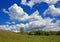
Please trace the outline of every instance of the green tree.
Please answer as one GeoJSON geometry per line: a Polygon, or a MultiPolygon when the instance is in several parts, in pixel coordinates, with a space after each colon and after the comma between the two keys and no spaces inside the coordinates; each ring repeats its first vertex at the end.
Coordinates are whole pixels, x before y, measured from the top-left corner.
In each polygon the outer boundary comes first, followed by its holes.
{"type": "Polygon", "coordinates": [[[60,35],[60,31],[58,31],[56,35],[60,35]]]}
{"type": "Polygon", "coordinates": [[[20,29],[20,33],[23,34],[24,32],[24,27],[21,27],[20,29]]]}

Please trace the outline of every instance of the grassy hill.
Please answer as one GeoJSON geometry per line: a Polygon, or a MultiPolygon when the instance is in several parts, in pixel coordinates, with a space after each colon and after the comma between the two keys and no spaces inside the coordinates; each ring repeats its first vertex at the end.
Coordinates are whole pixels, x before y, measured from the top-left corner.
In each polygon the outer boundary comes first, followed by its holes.
{"type": "Polygon", "coordinates": [[[0,42],[60,42],[60,36],[34,36],[32,35],[28,36],[30,35],[21,34],[10,32],[0,30],[0,42]]]}

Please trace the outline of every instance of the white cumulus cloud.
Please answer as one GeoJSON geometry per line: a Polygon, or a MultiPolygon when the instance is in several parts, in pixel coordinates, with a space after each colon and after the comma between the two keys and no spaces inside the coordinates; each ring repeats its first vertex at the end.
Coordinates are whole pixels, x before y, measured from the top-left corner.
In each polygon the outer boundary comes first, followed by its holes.
{"type": "Polygon", "coordinates": [[[37,3],[45,2],[51,5],[58,3],[56,2],[60,0],[30,0],[29,2],[25,2],[28,0],[21,0],[22,2],[21,3],[25,5],[27,5],[31,7],[33,7],[33,5],[35,5],[37,3]]]}
{"type": "Polygon", "coordinates": [[[8,12],[8,14],[10,17],[10,19],[15,20],[21,21],[25,21],[28,17],[28,14],[25,12],[24,12],[22,8],[15,3],[15,4],[8,8],[8,10],[7,12],[6,9],[3,9],[3,12],[7,13],[8,12]]]}
{"type": "Polygon", "coordinates": [[[46,27],[42,30],[51,31],[60,31],[60,26],[59,28],[60,24],[60,20],[55,23],[51,23],[46,25],[46,27]]]}
{"type": "Polygon", "coordinates": [[[24,27],[24,31],[27,31],[27,30],[36,30],[37,29],[37,30],[40,29],[40,30],[45,30],[45,31],[60,31],[60,28],[59,25],[60,25],[60,20],[55,23],[51,23],[51,21],[49,22],[49,20],[52,20],[48,18],[47,19],[45,19],[45,22],[42,21],[33,21],[25,24],[21,23],[21,24],[11,25],[10,27],[9,25],[0,25],[0,29],[2,29],[2,30],[8,30],[8,31],[12,31],[12,32],[20,32],[20,29],[21,27],[24,27]],[[48,20],[48,21],[47,20],[48,20]],[[48,22],[48,23],[47,23],[48,22]],[[44,26],[44,27],[43,27],[44,26]]]}
{"type": "Polygon", "coordinates": [[[59,8],[55,8],[55,6],[54,5],[50,5],[48,9],[44,11],[46,12],[42,13],[45,15],[47,14],[51,14],[53,16],[60,16],[60,9],[59,8]]]}
{"type": "Polygon", "coordinates": [[[11,19],[16,19],[21,21],[25,21],[28,17],[28,14],[23,11],[23,9],[16,4],[12,5],[12,6],[8,8],[9,12],[9,17],[10,15],[11,19]]]}
{"type": "MultiPolygon", "coordinates": [[[[0,29],[5,30],[7,30],[15,32],[19,32],[21,27],[24,27],[25,31],[26,30],[37,28],[38,29],[39,28],[40,30],[42,26],[43,27],[44,25],[44,28],[41,29],[43,30],[51,31],[49,30],[54,31],[59,31],[60,30],[59,26],[60,22],[58,20],[56,23],[52,23],[50,22],[54,19],[48,18],[43,19],[39,14],[39,11],[37,10],[33,13],[30,15],[29,15],[25,12],[24,12],[22,8],[16,4],[15,4],[13,5],[12,6],[8,8],[8,15],[11,17],[9,18],[13,20],[16,19],[14,20],[25,21],[29,21],[29,23],[23,24],[23,23],[9,26],[9,25],[0,25],[0,29]]],[[[52,5],[44,12],[44,16],[48,11],[48,15],[50,12],[51,14],[57,16],[55,15],[59,15],[60,11],[60,9],[54,7],[54,5],[52,5]]],[[[5,14],[6,12],[5,11],[7,10],[4,9],[5,14]]],[[[9,23],[10,24],[10,22],[6,22],[9,23]]],[[[16,22],[11,22],[14,23],[16,22]]]]}
{"type": "Polygon", "coordinates": [[[10,13],[4,8],[1,10],[5,13],[10,13]]]}
{"type": "Polygon", "coordinates": [[[42,20],[42,18],[39,14],[38,10],[36,11],[29,16],[29,21],[37,21],[42,20]]]}

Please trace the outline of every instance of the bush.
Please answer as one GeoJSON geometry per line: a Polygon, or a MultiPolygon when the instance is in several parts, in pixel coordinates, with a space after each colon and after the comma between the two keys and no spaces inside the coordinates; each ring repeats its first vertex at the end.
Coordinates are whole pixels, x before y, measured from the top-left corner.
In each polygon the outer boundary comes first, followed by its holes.
{"type": "Polygon", "coordinates": [[[29,35],[36,35],[36,31],[34,30],[30,32],[29,31],[29,35]]]}
{"type": "Polygon", "coordinates": [[[60,35],[60,31],[58,31],[56,35],[60,35]]]}
{"type": "Polygon", "coordinates": [[[27,34],[32,35],[47,35],[45,36],[52,35],[60,35],[60,31],[56,32],[58,31],[46,32],[48,31],[37,30],[38,31],[34,30],[30,32],[27,34]]]}
{"type": "Polygon", "coordinates": [[[37,31],[34,30],[34,31],[29,32],[29,35],[49,35],[49,33],[44,31],[39,30],[37,31]]]}

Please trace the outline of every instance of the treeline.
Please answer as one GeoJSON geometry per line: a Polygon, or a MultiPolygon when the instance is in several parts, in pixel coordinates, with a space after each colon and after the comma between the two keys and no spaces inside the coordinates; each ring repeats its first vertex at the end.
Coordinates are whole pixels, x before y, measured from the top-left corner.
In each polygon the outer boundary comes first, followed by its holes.
{"type": "Polygon", "coordinates": [[[46,31],[38,30],[34,30],[32,31],[31,31],[27,34],[30,35],[47,35],[45,36],[52,35],[60,35],[60,31],[48,31],[50,32],[46,31]]]}

